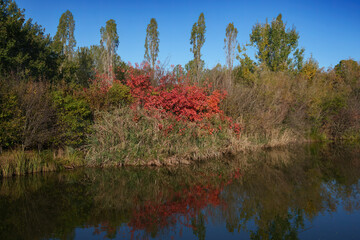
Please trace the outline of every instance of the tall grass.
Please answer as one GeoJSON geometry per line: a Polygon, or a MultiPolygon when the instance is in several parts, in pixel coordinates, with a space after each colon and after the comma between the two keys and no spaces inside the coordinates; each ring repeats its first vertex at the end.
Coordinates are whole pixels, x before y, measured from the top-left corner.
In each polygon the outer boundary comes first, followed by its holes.
{"type": "Polygon", "coordinates": [[[56,153],[50,150],[40,151],[42,152],[34,151],[14,150],[7,152],[3,153],[0,157],[0,177],[7,177],[15,175],[22,175],[35,173],[40,172],[44,172],[55,171],[66,168],[71,168],[83,165],[83,158],[78,151],[65,149],[62,153],[56,153]]]}
{"type": "Polygon", "coordinates": [[[88,165],[95,166],[120,165],[126,164],[135,165],[160,165],[164,164],[187,163],[192,160],[198,160],[222,156],[224,153],[233,151],[243,145],[244,139],[237,135],[228,127],[228,123],[217,118],[214,118],[202,123],[176,121],[175,119],[169,118],[159,118],[151,116],[143,110],[137,111],[126,108],[122,108],[111,112],[104,112],[98,113],[93,132],[89,140],[89,144],[87,148],[86,159],[88,165]],[[210,129],[206,126],[211,126],[213,130],[210,129]]]}

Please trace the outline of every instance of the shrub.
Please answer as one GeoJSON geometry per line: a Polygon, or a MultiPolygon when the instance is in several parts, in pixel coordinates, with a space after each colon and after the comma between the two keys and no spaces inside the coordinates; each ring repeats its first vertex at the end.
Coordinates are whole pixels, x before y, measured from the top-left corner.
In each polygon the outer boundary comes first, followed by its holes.
{"type": "Polygon", "coordinates": [[[123,84],[118,80],[112,80],[114,84],[110,85],[110,80],[106,74],[97,74],[90,84],[89,88],[84,88],[80,94],[89,104],[92,110],[109,110],[110,108],[117,107],[120,105],[130,104],[133,100],[129,87],[123,84]]]}
{"type": "Polygon", "coordinates": [[[24,119],[19,104],[18,97],[14,93],[10,93],[0,92],[0,154],[3,147],[8,148],[13,146],[21,142],[21,138],[22,130],[24,119]]]}
{"type": "Polygon", "coordinates": [[[264,69],[263,71],[259,72],[252,85],[244,84],[236,84],[225,101],[223,105],[225,113],[236,119],[242,119],[244,122],[246,132],[252,134],[260,134],[264,136],[270,135],[273,130],[279,128],[283,127],[290,111],[290,107],[294,100],[292,89],[293,82],[288,74],[281,72],[276,73],[264,69]]]}
{"type": "Polygon", "coordinates": [[[130,89],[128,86],[124,85],[119,82],[114,82],[113,84],[108,91],[106,97],[106,101],[105,105],[108,107],[113,106],[118,107],[124,105],[130,104],[133,101],[132,96],[130,93],[130,89]]]}
{"type": "Polygon", "coordinates": [[[220,102],[225,98],[226,92],[217,90],[211,92],[208,86],[201,87],[196,85],[190,85],[188,80],[177,79],[171,74],[166,75],[161,78],[159,86],[155,87],[151,86],[150,81],[150,74],[134,74],[134,71],[129,70],[130,74],[127,83],[131,90],[131,93],[136,99],[135,105],[149,109],[156,109],[174,116],[179,120],[182,119],[190,121],[200,121],[205,118],[209,118],[216,114],[222,113],[219,106],[220,102]]]}
{"type": "Polygon", "coordinates": [[[53,105],[49,90],[49,86],[42,82],[35,83],[31,82],[26,84],[21,84],[18,88],[18,95],[21,96],[21,108],[24,118],[24,125],[22,128],[22,143],[24,148],[30,148],[37,147],[39,150],[43,147],[48,147],[52,145],[53,138],[57,135],[58,131],[57,124],[57,116],[56,111],[53,105]]]}
{"type": "Polygon", "coordinates": [[[336,74],[340,76],[346,83],[352,86],[357,85],[358,85],[359,88],[360,74],[360,64],[357,62],[351,59],[347,59],[349,60],[343,60],[338,63],[334,68],[336,74]]]}
{"type": "Polygon", "coordinates": [[[91,126],[93,119],[92,112],[87,102],[82,99],[78,99],[70,94],[66,94],[62,91],[56,91],[52,93],[54,103],[57,113],[59,131],[59,135],[55,138],[54,143],[55,145],[64,147],[65,146],[73,146],[77,147],[85,143],[86,136],[90,131],[91,126]]]}

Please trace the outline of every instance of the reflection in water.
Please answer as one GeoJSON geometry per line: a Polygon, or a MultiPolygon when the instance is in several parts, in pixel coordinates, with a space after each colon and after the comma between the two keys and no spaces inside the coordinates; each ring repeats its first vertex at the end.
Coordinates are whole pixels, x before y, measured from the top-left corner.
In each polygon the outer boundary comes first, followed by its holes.
{"type": "Polygon", "coordinates": [[[154,169],[144,168],[102,169],[84,169],[70,172],[41,174],[0,180],[0,239],[77,239],[93,237],[142,239],[155,238],[167,239],[176,238],[215,238],[229,234],[228,237],[259,239],[297,239],[306,238],[307,233],[315,234],[324,226],[317,224],[318,219],[329,217],[337,212],[344,211],[350,216],[356,216],[359,223],[360,201],[360,147],[303,146],[297,147],[259,152],[221,162],[213,161],[194,166],[154,169]]]}

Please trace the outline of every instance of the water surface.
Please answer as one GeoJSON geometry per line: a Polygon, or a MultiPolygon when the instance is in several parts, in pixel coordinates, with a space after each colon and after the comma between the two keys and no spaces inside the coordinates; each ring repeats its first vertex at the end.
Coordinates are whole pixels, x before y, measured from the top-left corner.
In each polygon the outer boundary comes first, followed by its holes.
{"type": "Polygon", "coordinates": [[[28,176],[0,179],[0,239],[201,239],[360,239],[360,181],[360,148],[356,146],[313,146],[298,146],[238,156],[230,160],[208,162],[186,167],[166,168],[82,169],[57,173],[37,174],[28,176]]]}

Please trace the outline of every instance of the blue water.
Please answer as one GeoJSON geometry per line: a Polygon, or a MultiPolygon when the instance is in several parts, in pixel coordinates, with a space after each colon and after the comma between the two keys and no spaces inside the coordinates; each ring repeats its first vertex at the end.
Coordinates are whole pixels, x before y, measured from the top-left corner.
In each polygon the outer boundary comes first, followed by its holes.
{"type": "Polygon", "coordinates": [[[360,239],[360,152],[358,147],[336,147],[302,146],[285,149],[261,152],[245,156],[238,156],[228,161],[211,161],[202,164],[172,168],[151,168],[87,169],[0,179],[0,239],[327,239],[360,239]]]}

